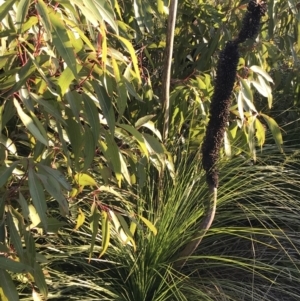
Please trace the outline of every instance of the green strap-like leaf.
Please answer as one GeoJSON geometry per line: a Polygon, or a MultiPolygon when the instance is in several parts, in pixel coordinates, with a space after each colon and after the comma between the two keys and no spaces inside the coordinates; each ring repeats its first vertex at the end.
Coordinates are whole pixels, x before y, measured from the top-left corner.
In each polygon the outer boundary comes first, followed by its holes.
{"type": "Polygon", "coordinates": [[[140,215],[139,216],[139,217],[145,224],[153,233],[155,235],[157,235],[157,230],[155,226],[147,219],[140,215]]]}
{"type": "Polygon", "coordinates": [[[124,129],[131,134],[138,143],[140,147],[141,150],[146,157],[150,156],[149,155],[148,151],[143,135],[133,127],[129,125],[123,124],[118,124],[118,126],[124,129]]]}
{"type": "Polygon", "coordinates": [[[99,258],[103,256],[108,248],[110,239],[110,223],[108,218],[108,214],[106,211],[102,211],[101,213],[102,219],[102,250],[99,256],[99,258]]]}
{"type": "Polygon", "coordinates": [[[2,265],[0,271],[0,286],[2,289],[2,294],[0,294],[1,301],[2,300],[15,301],[19,301],[19,298],[15,285],[12,280],[10,275],[6,271],[2,269],[2,265]]]}
{"type": "Polygon", "coordinates": [[[11,242],[17,252],[18,255],[22,262],[24,259],[23,252],[23,248],[20,234],[18,231],[12,216],[10,212],[8,212],[7,217],[9,232],[11,240],[11,242]]]}
{"type": "Polygon", "coordinates": [[[79,212],[79,214],[78,214],[76,223],[75,230],[78,230],[84,223],[85,219],[85,215],[80,208],[78,208],[79,212]]]}
{"type": "Polygon", "coordinates": [[[26,231],[25,231],[24,235],[24,239],[26,247],[26,250],[27,260],[31,267],[34,268],[36,260],[36,255],[35,242],[31,233],[32,232],[26,231]]]}
{"type": "Polygon", "coordinates": [[[52,26],[52,31],[53,43],[55,46],[58,52],[62,57],[67,65],[72,71],[75,78],[79,78],[78,77],[76,66],[76,60],[73,48],[70,41],[66,30],[67,30],[66,26],[64,24],[61,20],[61,16],[57,13],[53,11],[49,12],[49,16],[52,26]]]}
{"type": "Polygon", "coordinates": [[[32,199],[35,208],[39,216],[43,226],[46,232],[47,232],[47,218],[46,214],[47,206],[45,196],[43,189],[43,187],[39,179],[35,173],[32,167],[30,167],[28,173],[28,179],[29,189],[32,199]]]}
{"type": "Polygon", "coordinates": [[[28,11],[31,0],[21,0],[18,5],[17,7],[16,18],[16,27],[18,30],[18,34],[22,33],[21,32],[21,29],[25,21],[25,19],[28,15],[28,11]]]}
{"type": "Polygon", "coordinates": [[[100,83],[96,81],[92,81],[92,85],[97,95],[100,106],[102,110],[104,116],[110,129],[112,135],[114,135],[115,127],[115,116],[111,98],[107,93],[104,87],[100,85],[100,83]]]}
{"type": "Polygon", "coordinates": [[[283,140],[281,132],[279,127],[276,121],[272,118],[266,115],[261,113],[260,116],[262,116],[267,123],[270,130],[271,130],[272,134],[273,137],[279,150],[282,152],[283,151],[282,148],[283,140]]]}
{"type": "Polygon", "coordinates": [[[93,132],[94,141],[97,142],[99,138],[100,128],[100,124],[99,115],[97,107],[92,99],[86,94],[82,94],[86,116],[91,128],[92,134],[93,132]]]}
{"type": "Polygon", "coordinates": [[[8,167],[2,167],[0,171],[0,188],[5,185],[8,179],[11,175],[13,171],[16,167],[18,163],[18,162],[19,161],[13,163],[13,164],[8,167]]]}
{"type": "Polygon", "coordinates": [[[46,5],[43,0],[38,0],[36,4],[36,7],[38,12],[40,16],[40,19],[43,24],[46,31],[50,40],[52,40],[52,33],[51,35],[52,27],[51,23],[48,13],[49,15],[49,12],[46,5]]]}
{"type": "MultiPolygon", "coordinates": [[[[0,265],[1,269],[4,269],[14,273],[25,273],[31,271],[31,267],[21,262],[15,261],[6,257],[0,256],[0,265]]],[[[1,277],[0,279],[0,284],[1,282],[1,277]]]]}
{"type": "Polygon", "coordinates": [[[96,203],[93,203],[92,207],[91,208],[90,227],[90,228],[92,232],[91,242],[90,249],[89,259],[91,259],[95,243],[97,234],[98,234],[99,224],[99,220],[101,216],[98,210],[96,203]]]}
{"type": "Polygon", "coordinates": [[[46,283],[44,274],[40,266],[36,261],[33,274],[35,282],[41,293],[44,297],[45,298],[47,298],[48,292],[47,284],[46,283]]]}
{"type": "Polygon", "coordinates": [[[31,117],[26,114],[21,107],[17,100],[16,101],[15,97],[13,101],[16,108],[19,116],[25,126],[36,139],[47,146],[48,146],[48,144],[47,137],[44,137],[41,133],[37,126],[34,123],[34,122],[31,117]]]}
{"type": "Polygon", "coordinates": [[[74,176],[75,181],[77,182],[79,186],[97,186],[97,184],[95,180],[90,176],[87,174],[81,173],[79,173],[74,176]]]}

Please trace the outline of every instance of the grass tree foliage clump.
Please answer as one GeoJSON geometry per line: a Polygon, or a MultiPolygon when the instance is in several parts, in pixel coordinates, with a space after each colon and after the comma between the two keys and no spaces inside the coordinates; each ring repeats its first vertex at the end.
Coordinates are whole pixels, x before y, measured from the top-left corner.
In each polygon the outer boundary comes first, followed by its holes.
{"type": "Polygon", "coordinates": [[[273,115],[282,115],[272,107],[286,109],[279,103],[286,90],[291,94],[294,116],[287,121],[294,124],[299,112],[297,72],[299,41],[296,1],[268,1],[268,14],[263,18],[259,37],[241,46],[227,128],[224,134],[224,143],[219,157],[220,185],[216,219],[212,228],[180,272],[173,266],[181,251],[195,235],[198,223],[204,215],[204,203],[209,197],[199,155],[207,123],[218,58],[226,43],[238,35],[247,6],[239,1],[184,1],[179,3],[175,33],[171,83],[169,137],[162,141],[163,120],[160,93],[168,7],[166,1],[124,1],[72,0],[68,1],[18,0],[0,2],[1,71],[0,78],[0,300],[299,300],[299,225],[297,216],[299,211],[299,156],[291,139],[288,148],[283,145],[282,132],[273,115]]]}

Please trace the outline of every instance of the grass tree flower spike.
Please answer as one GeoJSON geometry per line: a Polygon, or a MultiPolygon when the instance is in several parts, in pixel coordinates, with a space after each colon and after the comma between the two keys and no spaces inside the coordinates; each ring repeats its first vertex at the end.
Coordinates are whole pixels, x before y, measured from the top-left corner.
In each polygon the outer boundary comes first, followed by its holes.
{"type": "Polygon", "coordinates": [[[234,86],[239,58],[238,46],[246,40],[255,38],[259,31],[261,18],[266,12],[266,2],[259,0],[250,0],[247,7],[247,11],[243,19],[242,26],[236,39],[227,42],[220,55],[217,67],[214,93],[212,99],[210,109],[210,119],[206,129],[206,134],[202,146],[202,163],[203,167],[206,172],[206,179],[211,195],[211,197],[207,203],[204,215],[201,221],[197,227],[198,229],[191,241],[183,250],[180,254],[179,259],[175,265],[181,269],[183,267],[188,257],[195,251],[213,222],[216,210],[218,181],[218,172],[216,164],[219,157],[219,154],[228,120],[230,106],[231,102],[230,97],[234,86]]]}

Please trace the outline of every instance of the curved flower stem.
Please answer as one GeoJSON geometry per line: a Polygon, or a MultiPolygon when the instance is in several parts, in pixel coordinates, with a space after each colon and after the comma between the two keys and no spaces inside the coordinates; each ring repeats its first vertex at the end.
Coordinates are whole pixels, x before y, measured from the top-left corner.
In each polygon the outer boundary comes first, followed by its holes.
{"type": "Polygon", "coordinates": [[[196,232],[194,236],[179,255],[180,260],[175,262],[174,267],[180,270],[185,264],[189,256],[194,253],[194,252],[210,228],[214,219],[216,211],[217,199],[217,188],[216,188],[212,186],[210,188],[210,197],[206,207],[203,219],[201,221],[197,227],[200,231],[196,232]]]}

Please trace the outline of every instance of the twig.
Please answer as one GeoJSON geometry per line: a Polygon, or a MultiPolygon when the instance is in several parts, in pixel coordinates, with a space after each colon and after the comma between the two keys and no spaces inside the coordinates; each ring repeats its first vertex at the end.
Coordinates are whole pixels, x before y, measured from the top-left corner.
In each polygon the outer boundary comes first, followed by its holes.
{"type": "Polygon", "coordinates": [[[164,65],[162,81],[162,101],[164,109],[163,133],[163,138],[164,142],[167,139],[169,131],[169,122],[170,106],[169,108],[170,89],[171,67],[173,50],[174,38],[175,25],[177,12],[178,0],[171,0],[169,11],[168,24],[167,28],[166,43],[166,47],[164,57],[164,65]]]}

